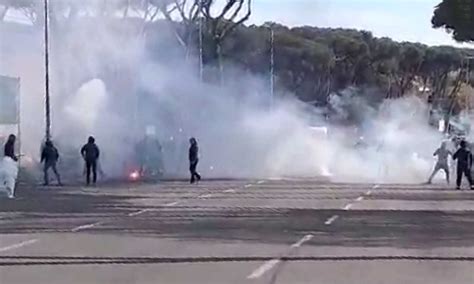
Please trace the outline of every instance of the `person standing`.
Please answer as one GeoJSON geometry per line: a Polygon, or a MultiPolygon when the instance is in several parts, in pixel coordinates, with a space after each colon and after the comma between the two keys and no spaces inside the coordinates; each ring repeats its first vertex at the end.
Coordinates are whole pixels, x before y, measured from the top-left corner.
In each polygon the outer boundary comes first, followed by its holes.
{"type": "Polygon", "coordinates": [[[18,159],[15,154],[15,147],[16,137],[14,134],[10,134],[4,146],[4,156],[6,157],[10,157],[12,160],[17,161],[18,161],[18,159]]]}
{"type": "Polygon", "coordinates": [[[193,184],[196,180],[199,181],[201,180],[201,177],[197,171],[197,166],[199,161],[199,157],[197,140],[193,137],[189,140],[190,144],[189,153],[189,158],[190,168],[189,166],[191,176],[190,183],[193,184]]]}
{"type": "Polygon", "coordinates": [[[472,154],[467,146],[467,142],[463,140],[460,143],[460,147],[453,156],[453,160],[457,160],[457,170],[456,189],[460,190],[461,188],[462,176],[464,175],[467,179],[469,183],[471,190],[473,190],[472,178],[471,176],[472,158],[472,154]]]}
{"type": "Polygon", "coordinates": [[[0,188],[5,189],[8,193],[8,198],[13,199],[15,196],[15,191],[16,181],[18,173],[18,158],[15,154],[15,147],[16,137],[14,134],[10,134],[4,146],[4,156],[2,160],[0,160],[0,188]]]}
{"type": "Polygon", "coordinates": [[[97,178],[97,166],[100,153],[98,146],[95,143],[95,138],[91,136],[90,136],[87,143],[81,149],[81,154],[85,162],[86,166],[86,179],[87,185],[90,185],[90,178],[91,172],[92,170],[93,181],[92,179],[93,184],[96,184],[97,178]]]}
{"type": "Polygon", "coordinates": [[[50,140],[47,140],[41,154],[41,162],[44,163],[43,171],[44,175],[44,184],[45,186],[49,184],[48,171],[51,167],[56,177],[57,181],[59,185],[62,185],[60,176],[57,169],[57,163],[59,159],[59,154],[57,149],[50,140]]]}
{"type": "Polygon", "coordinates": [[[446,141],[441,144],[441,147],[436,150],[433,155],[438,157],[438,159],[433,172],[429,178],[428,183],[429,184],[431,184],[433,178],[441,168],[445,173],[446,175],[446,180],[449,185],[450,180],[450,176],[448,162],[448,156],[453,154],[447,149],[446,141]]]}

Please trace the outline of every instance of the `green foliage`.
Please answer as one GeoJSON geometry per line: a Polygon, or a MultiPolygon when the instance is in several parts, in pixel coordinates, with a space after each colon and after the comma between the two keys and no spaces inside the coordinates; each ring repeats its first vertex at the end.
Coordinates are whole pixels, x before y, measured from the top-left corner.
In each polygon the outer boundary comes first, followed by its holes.
{"type": "Polygon", "coordinates": [[[448,32],[452,33],[454,39],[463,42],[469,42],[474,41],[474,0],[443,0],[436,8],[432,20],[433,27],[438,28],[445,28],[448,32]]]}

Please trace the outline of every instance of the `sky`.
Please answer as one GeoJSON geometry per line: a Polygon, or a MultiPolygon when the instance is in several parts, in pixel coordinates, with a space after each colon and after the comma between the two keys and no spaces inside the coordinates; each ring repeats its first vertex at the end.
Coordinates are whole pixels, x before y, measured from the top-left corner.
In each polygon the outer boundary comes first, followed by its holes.
{"type": "Polygon", "coordinates": [[[253,0],[253,12],[251,22],[257,24],[261,24],[267,21],[277,22],[289,26],[300,26],[305,25],[323,27],[337,27],[361,29],[371,31],[376,36],[381,37],[386,36],[398,41],[405,41],[420,42],[430,45],[450,45],[474,47],[474,45],[461,44],[457,43],[442,29],[432,29],[431,20],[434,8],[442,0],[253,0]]]}

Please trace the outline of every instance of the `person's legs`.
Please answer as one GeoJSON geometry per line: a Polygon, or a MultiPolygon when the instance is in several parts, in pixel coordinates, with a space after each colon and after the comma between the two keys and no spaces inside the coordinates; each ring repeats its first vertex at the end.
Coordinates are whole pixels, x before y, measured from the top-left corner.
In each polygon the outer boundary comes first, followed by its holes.
{"type": "Polygon", "coordinates": [[[97,161],[93,161],[91,166],[92,166],[93,182],[95,185],[97,181],[97,161]]]}
{"type": "Polygon", "coordinates": [[[469,168],[465,168],[467,169],[464,169],[464,174],[466,177],[468,181],[471,188],[472,188],[473,184],[472,183],[471,170],[469,168]]]}
{"type": "Polygon", "coordinates": [[[463,176],[464,169],[458,166],[457,168],[457,172],[456,185],[457,189],[460,189],[462,178],[462,174],[463,176]]]}
{"type": "Polygon", "coordinates": [[[189,168],[191,176],[190,183],[194,183],[195,182],[196,170],[197,163],[193,162],[190,162],[190,168],[189,168]]]}
{"type": "Polygon", "coordinates": [[[438,172],[441,168],[440,165],[436,164],[436,165],[431,175],[428,180],[428,183],[431,184],[432,180],[434,177],[438,172]]]}
{"type": "Polygon", "coordinates": [[[450,175],[449,168],[450,167],[446,166],[444,167],[443,168],[443,169],[445,172],[447,184],[450,184],[450,175]]]}
{"type": "Polygon", "coordinates": [[[56,177],[58,184],[60,185],[62,184],[61,180],[60,175],[57,169],[57,163],[55,163],[57,162],[53,163],[51,167],[56,177]]]}
{"type": "Polygon", "coordinates": [[[48,172],[50,165],[49,163],[45,162],[43,169],[44,179],[44,183],[42,184],[47,185],[49,184],[49,179],[48,172]]]}
{"type": "Polygon", "coordinates": [[[86,181],[88,186],[90,183],[90,178],[92,163],[90,161],[86,161],[86,181]]]}

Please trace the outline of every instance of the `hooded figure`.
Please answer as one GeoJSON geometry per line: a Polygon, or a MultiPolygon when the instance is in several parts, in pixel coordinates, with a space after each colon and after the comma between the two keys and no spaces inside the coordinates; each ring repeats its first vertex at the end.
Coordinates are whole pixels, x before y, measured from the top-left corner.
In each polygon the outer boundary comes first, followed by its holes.
{"type": "Polygon", "coordinates": [[[453,160],[457,160],[457,174],[456,185],[458,190],[460,190],[461,183],[463,174],[466,177],[472,190],[473,188],[472,180],[471,176],[472,158],[472,154],[467,146],[467,142],[463,140],[463,141],[460,142],[460,147],[453,156],[453,160]]]}
{"type": "Polygon", "coordinates": [[[100,154],[99,147],[95,144],[95,139],[91,135],[88,139],[88,143],[84,145],[81,149],[81,154],[85,162],[86,166],[86,181],[88,186],[90,183],[90,176],[92,170],[93,179],[93,183],[95,184],[97,180],[97,164],[100,154]]]}
{"type": "Polygon", "coordinates": [[[17,161],[18,161],[17,157],[15,155],[15,148],[16,136],[12,134],[11,135],[10,134],[6,143],[5,142],[4,151],[4,156],[6,157],[10,157],[12,160],[17,161]]]}
{"type": "Polygon", "coordinates": [[[195,138],[190,138],[189,143],[190,141],[189,156],[189,160],[190,166],[189,168],[191,176],[190,182],[191,184],[195,182],[196,180],[199,181],[201,180],[201,176],[197,173],[197,167],[199,160],[198,146],[197,142],[195,138]]]}
{"type": "Polygon", "coordinates": [[[44,163],[43,171],[44,175],[44,186],[49,184],[48,171],[51,167],[55,175],[59,185],[61,185],[61,179],[59,174],[57,170],[57,163],[59,159],[59,154],[57,149],[50,140],[47,140],[41,154],[41,162],[44,163]]]}
{"type": "Polygon", "coordinates": [[[427,184],[431,184],[433,178],[441,168],[445,173],[447,182],[449,185],[450,179],[448,161],[448,157],[453,154],[447,149],[446,141],[441,144],[441,147],[436,150],[433,155],[438,157],[438,160],[436,164],[433,172],[430,177],[427,184]]]}
{"type": "Polygon", "coordinates": [[[8,192],[8,198],[14,198],[15,194],[15,188],[18,171],[17,157],[15,155],[15,150],[14,148],[16,139],[16,135],[10,134],[7,141],[5,144],[4,149],[4,157],[0,161],[0,189],[4,190],[8,192]]]}

